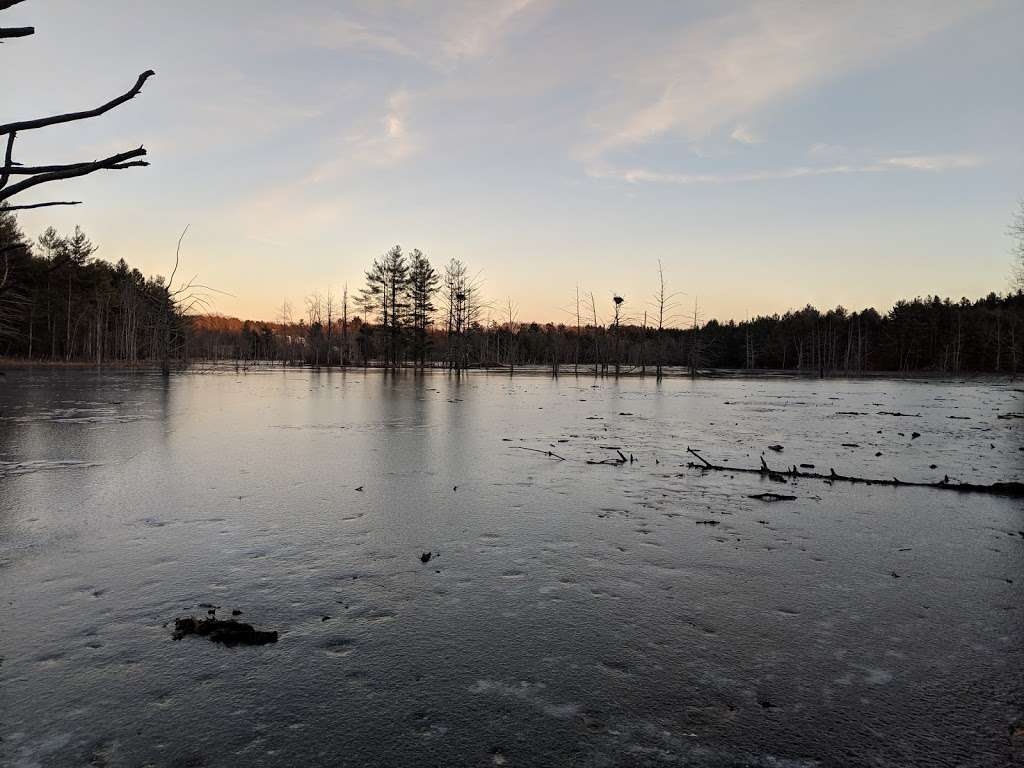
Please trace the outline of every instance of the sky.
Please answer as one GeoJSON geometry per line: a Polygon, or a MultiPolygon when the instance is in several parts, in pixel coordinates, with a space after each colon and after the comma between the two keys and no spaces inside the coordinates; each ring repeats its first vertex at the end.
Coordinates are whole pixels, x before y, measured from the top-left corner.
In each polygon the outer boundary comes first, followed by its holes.
{"type": "Polygon", "coordinates": [[[28,164],[82,161],[145,145],[152,165],[37,188],[17,200],[76,199],[85,205],[23,212],[20,225],[32,237],[51,224],[64,231],[80,224],[107,260],[125,259],[148,274],[169,274],[178,237],[187,224],[180,269],[217,290],[212,309],[226,315],[275,320],[285,299],[299,315],[308,294],[358,290],[370,261],[395,244],[423,250],[438,267],[455,256],[468,264],[496,311],[511,299],[523,320],[570,321],[577,291],[593,295],[605,320],[615,292],[623,296],[630,320],[651,311],[661,261],[678,322],[697,305],[702,318],[740,319],[806,305],[887,308],[899,298],[931,294],[975,297],[1008,289],[1011,260],[1007,227],[1024,192],[1024,4],[1020,0],[746,1],[456,0],[445,2],[209,0],[28,0],[2,14],[4,26],[35,25],[37,34],[0,47],[3,121],[93,107],[128,89],[146,68],[157,72],[137,98],[96,120],[48,128],[19,138],[15,160],[28,164]]]}

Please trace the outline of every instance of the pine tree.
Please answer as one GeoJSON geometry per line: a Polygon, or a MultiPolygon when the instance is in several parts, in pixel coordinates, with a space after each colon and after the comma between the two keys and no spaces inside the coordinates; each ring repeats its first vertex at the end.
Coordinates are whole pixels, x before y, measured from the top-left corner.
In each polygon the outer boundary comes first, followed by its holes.
{"type": "Polygon", "coordinates": [[[433,297],[440,283],[440,278],[425,255],[418,249],[414,249],[410,255],[408,287],[413,333],[413,356],[418,366],[425,367],[427,354],[430,344],[428,329],[436,309],[433,303],[433,297]]]}

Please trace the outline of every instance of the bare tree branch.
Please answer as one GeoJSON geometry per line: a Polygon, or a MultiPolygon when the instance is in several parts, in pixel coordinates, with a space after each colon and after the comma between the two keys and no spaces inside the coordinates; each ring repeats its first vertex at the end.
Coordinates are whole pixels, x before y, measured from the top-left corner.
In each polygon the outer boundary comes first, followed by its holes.
{"type": "Polygon", "coordinates": [[[33,129],[99,116],[135,97],[140,91],[147,79],[156,73],[152,70],[148,70],[140,74],[135,84],[129,91],[99,107],[94,109],[5,124],[0,126],[0,134],[4,134],[9,132],[33,129]]]}
{"type": "Polygon", "coordinates": [[[191,224],[187,224],[179,238],[176,248],[175,264],[167,284],[168,293],[170,294],[171,289],[174,278],[179,266],[180,258],[180,246],[191,224]]]}
{"type": "Polygon", "coordinates": [[[102,169],[109,169],[131,159],[147,155],[146,151],[142,146],[137,149],[115,155],[93,162],[68,167],[63,170],[40,174],[0,190],[0,200],[4,200],[27,189],[40,184],[52,181],[83,176],[102,169]]]}
{"type": "Polygon", "coordinates": [[[0,189],[4,188],[9,180],[12,164],[12,157],[13,147],[16,136],[16,132],[12,131],[8,136],[7,144],[5,153],[4,166],[0,175],[0,189]]]}
{"type": "Polygon", "coordinates": [[[8,205],[4,210],[26,210],[46,207],[59,206],[69,206],[82,204],[82,201],[54,201],[41,203],[18,205],[8,205]]]}
{"type": "Polygon", "coordinates": [[[0,39],[5,38],[13,38],[29,36],[34,34],[35,28],[31,27],[5,28],[0,27],[0,39]]]}
{"type": "MultiPolygon", "coordinates": [[[[40,166],[25,166],[14,163],[7,167],[0,169],[7,172],[11,175],[30,175],[59,172],[84,168],[93,164],[88,162],[80,162],[71,164],[40,166]]],[[[105,165],[102,170],[119,170],[134,167],[146,167],[150,165],[148,161],[133,161],[112,165],[105,165]]],[[[4,185],[0,183],[0,189],[4,185]]]]}

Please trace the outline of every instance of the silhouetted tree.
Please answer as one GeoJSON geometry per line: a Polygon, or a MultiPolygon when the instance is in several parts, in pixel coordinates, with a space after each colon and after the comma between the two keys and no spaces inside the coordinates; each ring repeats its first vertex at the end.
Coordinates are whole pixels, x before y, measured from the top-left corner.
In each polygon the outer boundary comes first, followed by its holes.
{"type": "Polygon", "coordinates": [[[440,278],[425,255],[417,248],[410,253],[408,275],[408,302],[411,311],[413,361],[420,367],[425,367],[430,344],[428,328],[432,322],[434,313],[436,309],[433,303],[433,297],[439,286],[440,278]]]}
{"type": "Polygon", "coordinates": [[[1013,282],[1017,290],[1024,290],[1024,199],[1019,204],[1010,226],[1009,233],[1014,242],[1013,247],[1014,260],[1013,271],[1013,282]]]}
{"type": "Polygon", "coordinates": [[[613,297],[613,328],[614,358],[614,370],[617,377],[620,373],[620,338],[619,334],[621,314],[621,307],[624,302],[624,298],[616,294],[613,297]]]}

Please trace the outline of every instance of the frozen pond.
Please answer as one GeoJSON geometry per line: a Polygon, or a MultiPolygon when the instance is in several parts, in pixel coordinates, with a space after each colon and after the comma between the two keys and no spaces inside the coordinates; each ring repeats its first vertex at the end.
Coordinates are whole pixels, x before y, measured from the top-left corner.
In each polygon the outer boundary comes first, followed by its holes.
{"type": "Polygon", "coordinates": [[[0,762],[13,766],[509,765],[1002,766],[1021,758],[1024,738],[1011,735],[1024,719],[1024,503],[994,496],[801,480],[784,485],[757,476],[690,470],[687,445],[713,461],[738,466],[814,464],[818,471],[907,480],[1024,480],[1024,419],[1024,390],[1021,384],[860,380],[606,380],[521,376],[279,371],[158,376],[59,371],[9,372],[0,385],[0,762]],[[276,645],[228,648],[197,637],[172,640],[174,617],[206,614],[202,602],[281,635],[276,645]],[[769,490],[798,499],[770,504],[749,497],[769,490]],[[585,463],[616,457],[615,447],[636,461],[619,466],[585,463]],[[561,461],[521,447],[554,451],[561,461]]]}

